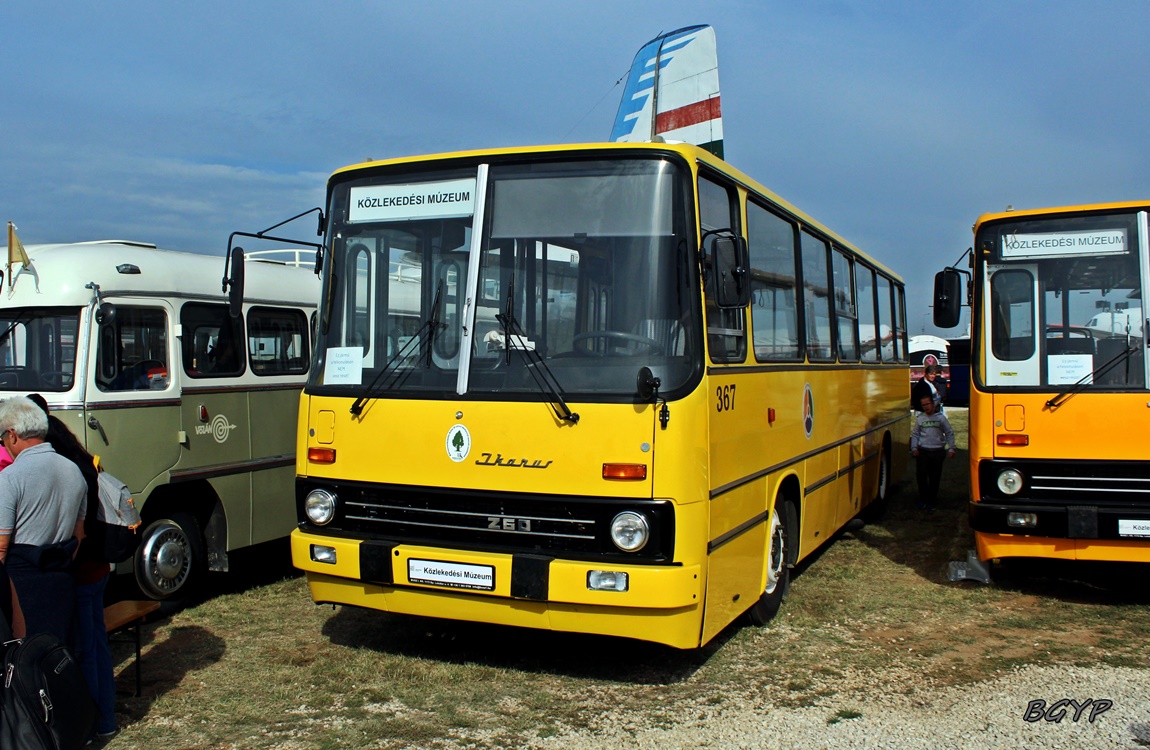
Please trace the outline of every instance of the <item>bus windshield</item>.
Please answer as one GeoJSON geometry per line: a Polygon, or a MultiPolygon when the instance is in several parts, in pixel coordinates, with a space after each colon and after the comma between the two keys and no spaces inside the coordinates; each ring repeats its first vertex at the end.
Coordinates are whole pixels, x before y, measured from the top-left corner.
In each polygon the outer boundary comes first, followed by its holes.
{"type": "Polygon", "coordinates": [[[80,308],[51,308],[12,308],[0,309],[0,391],[26,393],[30,391],[66,391],[72,388],[75,376],[77,335],[79,328],[80,308]]]}
{"type": "Polygon", "coordinates": [[[489,168],[393,173],[336,184],[332,193],[332,258],[326,269],[320,356],[324,366],[313,369],[311,386],[361,389],[374,382],[378,394],[410,392],[452,394],[539,393],[534,368],[547,367],[565,394],[610,400],[634,397],[638,369],[649,366],[665,393],[686,385],[696,370],[701,340],[697,274],[688,238],[686,173],[667,158],[629,159],[499,163],[493,160],[489,168]],[[477,244],[472,236],[480,225],[482,234],[477,244]],[[485,206],[477,221],[475,205],[485,206]]]}
{"type": "Polygon", "coordinates": [[[976,242],[987,253],[985,308],[985,366],[980,378],[988,386],[1013,386],[1059,390],[1076,384],[1096,389],[1140,390],[1146,387],[1142,298],[1143,284],[1136,213],[1036,219],[994,224],[983,227],[976,242]]]}

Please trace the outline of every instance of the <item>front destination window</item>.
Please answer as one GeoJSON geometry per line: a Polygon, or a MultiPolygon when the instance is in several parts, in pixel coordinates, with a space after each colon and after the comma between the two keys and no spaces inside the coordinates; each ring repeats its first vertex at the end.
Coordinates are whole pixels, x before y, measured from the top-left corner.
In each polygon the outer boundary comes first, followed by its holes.
{"type": "Polygon", "coordinates": [[[701,360],[696,265],[687,217],[687,170],[665,158],[493,164],[451,171],[387,172],[338,184],[332,194],[331,260],[324,274],[328,298],[319,329],[324,364],[313,372],[311,386],[357,392],[370,387],[374,395],[540,394],[539,368],[547,369],[564,395],[582,400],[625,401],[635,397],[637,372],[645,365],[660,379],[662,394],[683,388],[697,374],[692,363],[701,360]]]}
{"type": "Polygon", "coordinates": [[[981,378],[987,386],[1063,389],[1076,384],[1106,390],[1140,390],[1146,388],[1142,265],[1137,214],[1023,220],[984,226],[977,239],[979,248],[989,251],[986,278],[986,366],[981,378]]]}

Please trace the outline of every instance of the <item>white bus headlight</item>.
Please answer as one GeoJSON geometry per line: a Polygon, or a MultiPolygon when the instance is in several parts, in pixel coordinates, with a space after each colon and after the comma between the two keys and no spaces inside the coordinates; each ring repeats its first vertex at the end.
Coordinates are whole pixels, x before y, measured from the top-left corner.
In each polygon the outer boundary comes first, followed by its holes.
{"type": "Polygon", "coordinates": [[[997,476],[997,487],[1004,495],[1015,495],[1023,488],[1023,478],[1020,472],[1014,469],[1005,469],[997,476]]]}
{"type": "Polygon", "coordinates": [[[612,542],[620,549],[626,552],[633,552],[643,549],[650,536],[649,526],[645,517],[638,513],[630,511],[625,511],[616,515],[611,523],[610,534],[612,542]]]}
{"type": "Polygon", "coordinates": [[[317,526],[323,526],[331,522],[335,516],[336,500],[334,495],[326,490],[320,489],[314,489],[305,498],[305,512],[309,520],[317,526]]]}
{"type": "Polygon", "coordinates": [[[593,570],[588,572],[587,584],[588,590],[627,592],[629,587],[629,577],[627,572],[593,570]]]}
{"type": "Polygon", "coordinates": [[[1037,524],[1037,514],[1031,513],[1012,512],[1007,514],[1007,522],[1008,526],[1020,528],[1036,528],[1037,524]]]}

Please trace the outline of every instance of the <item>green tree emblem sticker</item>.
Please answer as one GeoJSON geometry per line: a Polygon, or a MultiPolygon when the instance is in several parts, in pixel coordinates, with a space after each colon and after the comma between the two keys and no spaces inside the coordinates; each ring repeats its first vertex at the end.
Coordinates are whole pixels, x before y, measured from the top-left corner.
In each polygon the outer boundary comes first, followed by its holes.
{"type": "Polygon", "coordinates": [[[452,426],[447,433],[445,448],[449,458],[454,462],[461,462],[465,460],[470,452],[471,444],[471,438],[467,429],[462,425],[457,424],[452,426]]]}

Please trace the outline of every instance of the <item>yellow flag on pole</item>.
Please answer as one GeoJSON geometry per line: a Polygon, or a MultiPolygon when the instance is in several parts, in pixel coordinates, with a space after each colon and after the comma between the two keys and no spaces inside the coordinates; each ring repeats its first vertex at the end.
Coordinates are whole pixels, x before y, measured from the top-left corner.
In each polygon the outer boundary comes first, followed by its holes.
{"type": "Polygon", "coordinates": [[[25,249],[16,234],[14,223],[8,221],[8,265],[11,266],[19,262],[25,269],[31,263],[25,249]]]}

